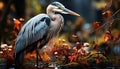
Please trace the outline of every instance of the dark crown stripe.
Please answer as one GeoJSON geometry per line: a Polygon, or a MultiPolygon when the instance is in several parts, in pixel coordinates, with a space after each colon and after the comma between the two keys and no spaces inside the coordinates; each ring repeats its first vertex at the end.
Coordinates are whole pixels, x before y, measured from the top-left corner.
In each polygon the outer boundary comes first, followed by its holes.
{"type": "Polygon", "coordinates": [[[61,4],[58,2],[54,2],[52,3],[51,4],[51,5],[58,6],[61,4]]]}

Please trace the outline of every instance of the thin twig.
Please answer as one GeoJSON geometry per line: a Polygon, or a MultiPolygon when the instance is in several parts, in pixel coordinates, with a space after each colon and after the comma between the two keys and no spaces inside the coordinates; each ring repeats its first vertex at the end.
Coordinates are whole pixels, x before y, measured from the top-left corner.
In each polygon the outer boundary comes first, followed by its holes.
{"type": "MultiPolygon", "coordinates": [[[[104,27],[108,22],[108,21],[105,23],[104,24],[93,31],[92,32],[92,33],[104,27]]],[[[120,10],[120,9],[116,11],[112,16],[107,19],[108,20],[115,16],[120,10]]],[[[113,21],[116,20],[115,18],[113,21]]],[[[118,18],[118,20],[119,20],[119,19],[118,18]]]]}

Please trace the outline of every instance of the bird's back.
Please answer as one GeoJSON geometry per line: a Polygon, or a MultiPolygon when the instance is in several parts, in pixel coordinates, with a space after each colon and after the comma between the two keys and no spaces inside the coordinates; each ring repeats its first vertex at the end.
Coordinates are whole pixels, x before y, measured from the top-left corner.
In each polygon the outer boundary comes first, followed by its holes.
{"type": "Polygon", "coordinates": [[[45,14],[40,14],[30,19],[22,28],[19,33],[17,38],[15,50],[15,54],[16,54],[22,51],[32,44],[43,38],[48,31],[49,27],[51,21],[49,16],[45,14]]]}

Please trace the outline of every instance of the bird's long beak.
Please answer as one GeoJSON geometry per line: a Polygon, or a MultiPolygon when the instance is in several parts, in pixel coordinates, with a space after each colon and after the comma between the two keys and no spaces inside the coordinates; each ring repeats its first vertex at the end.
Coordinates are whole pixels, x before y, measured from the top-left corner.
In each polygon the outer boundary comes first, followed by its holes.
{"type": "Polygon", "coordinates": [[[69,14],[76,16],[81,16],[79,14],[72,11],[66,8],[64,8],[62,9],[64,13],[69,14]]]}

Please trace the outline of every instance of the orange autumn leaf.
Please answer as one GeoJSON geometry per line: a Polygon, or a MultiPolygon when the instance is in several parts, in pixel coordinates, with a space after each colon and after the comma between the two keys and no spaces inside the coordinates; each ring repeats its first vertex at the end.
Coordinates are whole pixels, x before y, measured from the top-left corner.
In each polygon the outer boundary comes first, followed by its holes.
{"type": "Polygon", "coordinates": [[[50,58],[44,51],[41,55],[40,53],[42,59],[44,60],[42,61],[49,62],[50,62],[50,58]]]}
{"type": "Polygon", "coordinates": [[[115,36],[113,39],[114,42],[117,42],[119,40],[119,36],[115,36]]]}
{"type": "Polygon", "coordinates": [[[103,18],[104,17],[107,18],[111,16],[112,12],[109,10],[108,10],[102,13],[103,18]]]}
{"type": "Polygon", "coordinates": [[[100,63],[100,60],[98,59],[96,59],[96,64],[100,63]]]}
{"type": "Polygon", "coordinates": [[[19,31],[21,29],[22,25],[22,23],[18,20],[14,18],[13,21],[14,19],[15,28],[19,31]]]}
{"type": "Polygon", "coordinates": [[[102,25],[102,23],[100,22],[93,22],[93,27],[96,29],[102,25]]]}
{"type": "Polygon", "coordinates": [[[22,22],[24,22],[26,20],[23,18],[18,19],[22,22]]]}
{"type": "Polygon", "coordinates": [[[104,41],[106,42],[110,41],[112,37],[111,37],[110,33],[106,33],[104,36],[104,41]]]}

